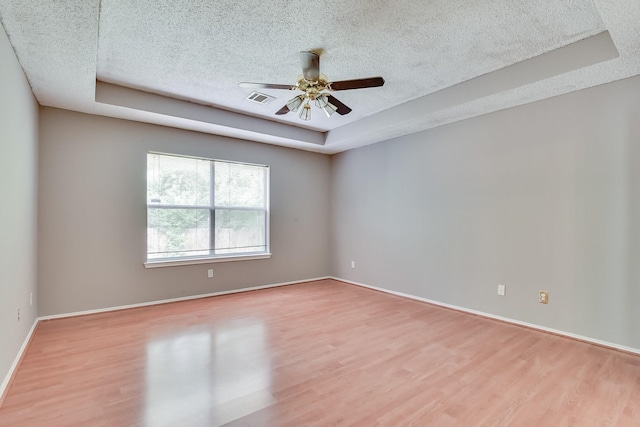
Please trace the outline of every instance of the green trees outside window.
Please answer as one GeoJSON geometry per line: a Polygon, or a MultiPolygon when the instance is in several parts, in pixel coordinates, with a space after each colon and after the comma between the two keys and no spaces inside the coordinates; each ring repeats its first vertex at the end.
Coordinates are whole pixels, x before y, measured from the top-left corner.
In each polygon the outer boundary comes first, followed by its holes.
{"type": "Polygon", "coordinates": [[[147,159],[147,260],[213,257],[234,254],[268,253],[268,167],[264,166],[168,155],[149,152],[147,159]]]}

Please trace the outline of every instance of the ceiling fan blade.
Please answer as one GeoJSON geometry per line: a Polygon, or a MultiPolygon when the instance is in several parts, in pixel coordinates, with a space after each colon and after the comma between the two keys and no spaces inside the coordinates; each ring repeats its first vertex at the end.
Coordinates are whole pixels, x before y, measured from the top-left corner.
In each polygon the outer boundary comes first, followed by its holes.
{"type": "Polygon", "coordinates": [[[307,51],[301,51],[300,54],[300,60],[304,78],[308,81],[319,81],[319,55],[313,52],[307,51]]]}
{"type": "Polygon", "coordinates": [[[337,108],[336,112],[341,115],[345,115],[351,112],[352,110],[332,95],[328,95],[328,101],[332,104],[337,108]]]}
{"type": "Polygon", "coordinates": [[[280,84],[258,83],[246,82],[242,82],[238,84],[240,87],[254,89],[278,89],[293,90],[297,89],[297,86],[293,85],[280,84]]]}
{"type": "Polygon", "coordinates": [[[383,86],[385,82],[382,77],[369,77],[371,78],[366,78],[350,80],[346,80],[334,82],[330,83],[330,89],[336,91],[345,90],[366,88],[383,86]]]}
{"type": "Polygon", "coordinates": [[[286,114],[290,111],[287,105],[285,104],[282,108],[275,113],[277,115],[282,115],[286,114]]]}

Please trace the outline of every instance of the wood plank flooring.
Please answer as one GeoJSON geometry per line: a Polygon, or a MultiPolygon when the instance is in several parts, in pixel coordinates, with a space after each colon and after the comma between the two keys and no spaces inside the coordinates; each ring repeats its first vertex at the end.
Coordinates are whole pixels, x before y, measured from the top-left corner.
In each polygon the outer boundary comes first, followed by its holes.
{"type": "Polygon", "coordinates": [[[640,357],[339,282],[328,280],[223,296],[44,322],[39,325],[0,410],[0,426],[224,426],[233,427],[309,426],[640,426],[640,357]]]}

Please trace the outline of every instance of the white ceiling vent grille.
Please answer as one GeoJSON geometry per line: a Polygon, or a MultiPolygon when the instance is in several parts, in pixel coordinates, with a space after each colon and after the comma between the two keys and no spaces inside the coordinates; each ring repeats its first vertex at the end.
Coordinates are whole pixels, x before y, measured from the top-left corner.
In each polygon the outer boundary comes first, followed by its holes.
{"type": "Polygon", "coordinates": [[[253,91],[246,99],[253,102],[265,105],[270,103],[276,97],[253,91]]]}

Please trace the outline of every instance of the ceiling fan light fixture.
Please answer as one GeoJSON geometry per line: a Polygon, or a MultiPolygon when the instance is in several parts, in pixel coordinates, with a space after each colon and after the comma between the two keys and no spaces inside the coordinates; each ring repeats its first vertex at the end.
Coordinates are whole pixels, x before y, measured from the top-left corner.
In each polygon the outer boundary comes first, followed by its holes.
{"type": "Polygon", "coordinates": [[[296,112],[302,104],[305,98],[305,95],[298,95],[287,102],[287,108],[291,111],[296,112]]]}
{"type": "Polygon", "coordinates": [[[331,117],[331,115],[337,111],[337,107],[329,102],[328,100],[328,96],[326,94],[322,94],[322,95],[316,98],[315,103],[317,107],[322,109],[325,113],[327,117],[331,117]]]}
{"type": "Polygon", "coordinates": [[[302,51],[299,56],[303,74],[299,76],[296,85],[265,83],[242,82],[238,84],[244,88],[256,89],[299,90],[304,93],[291,99],[274,114],[278,116],[285,115],[290,112],[299,112],[300,119],[307,121],[311,119],[311,101],[315,102],[316,107],[322,109],[328,118],[336,112],[340,115],[347,115],[353,110],[325,91],[336,91],[369,88],[383,86],[385,80],[381,77],[372,77],[330,82],[327,77],[320,73],[320,52],[308,51],[302,51]]]}
{"type": "Polygon", "coordinates": [[[323,93],[316,97],[315,102],[316,106],[319,108],[324,108],[329,102],[328,95],[325,93],[323,93]]]}
{"type": "Polygon", "coordinates": [[[300,112],[299,117],[303,120],[307,121],[311,119],[311,107],[308,101],[303,107],[300,112]]]}
{"type": "Polygon", "coordinates": [[[337,111],[337,107],[333,105],[330,103],[329,103],[324,107],[322,108],[325,113],[327,117],[331,117],[331,115],[337,111]]]}

